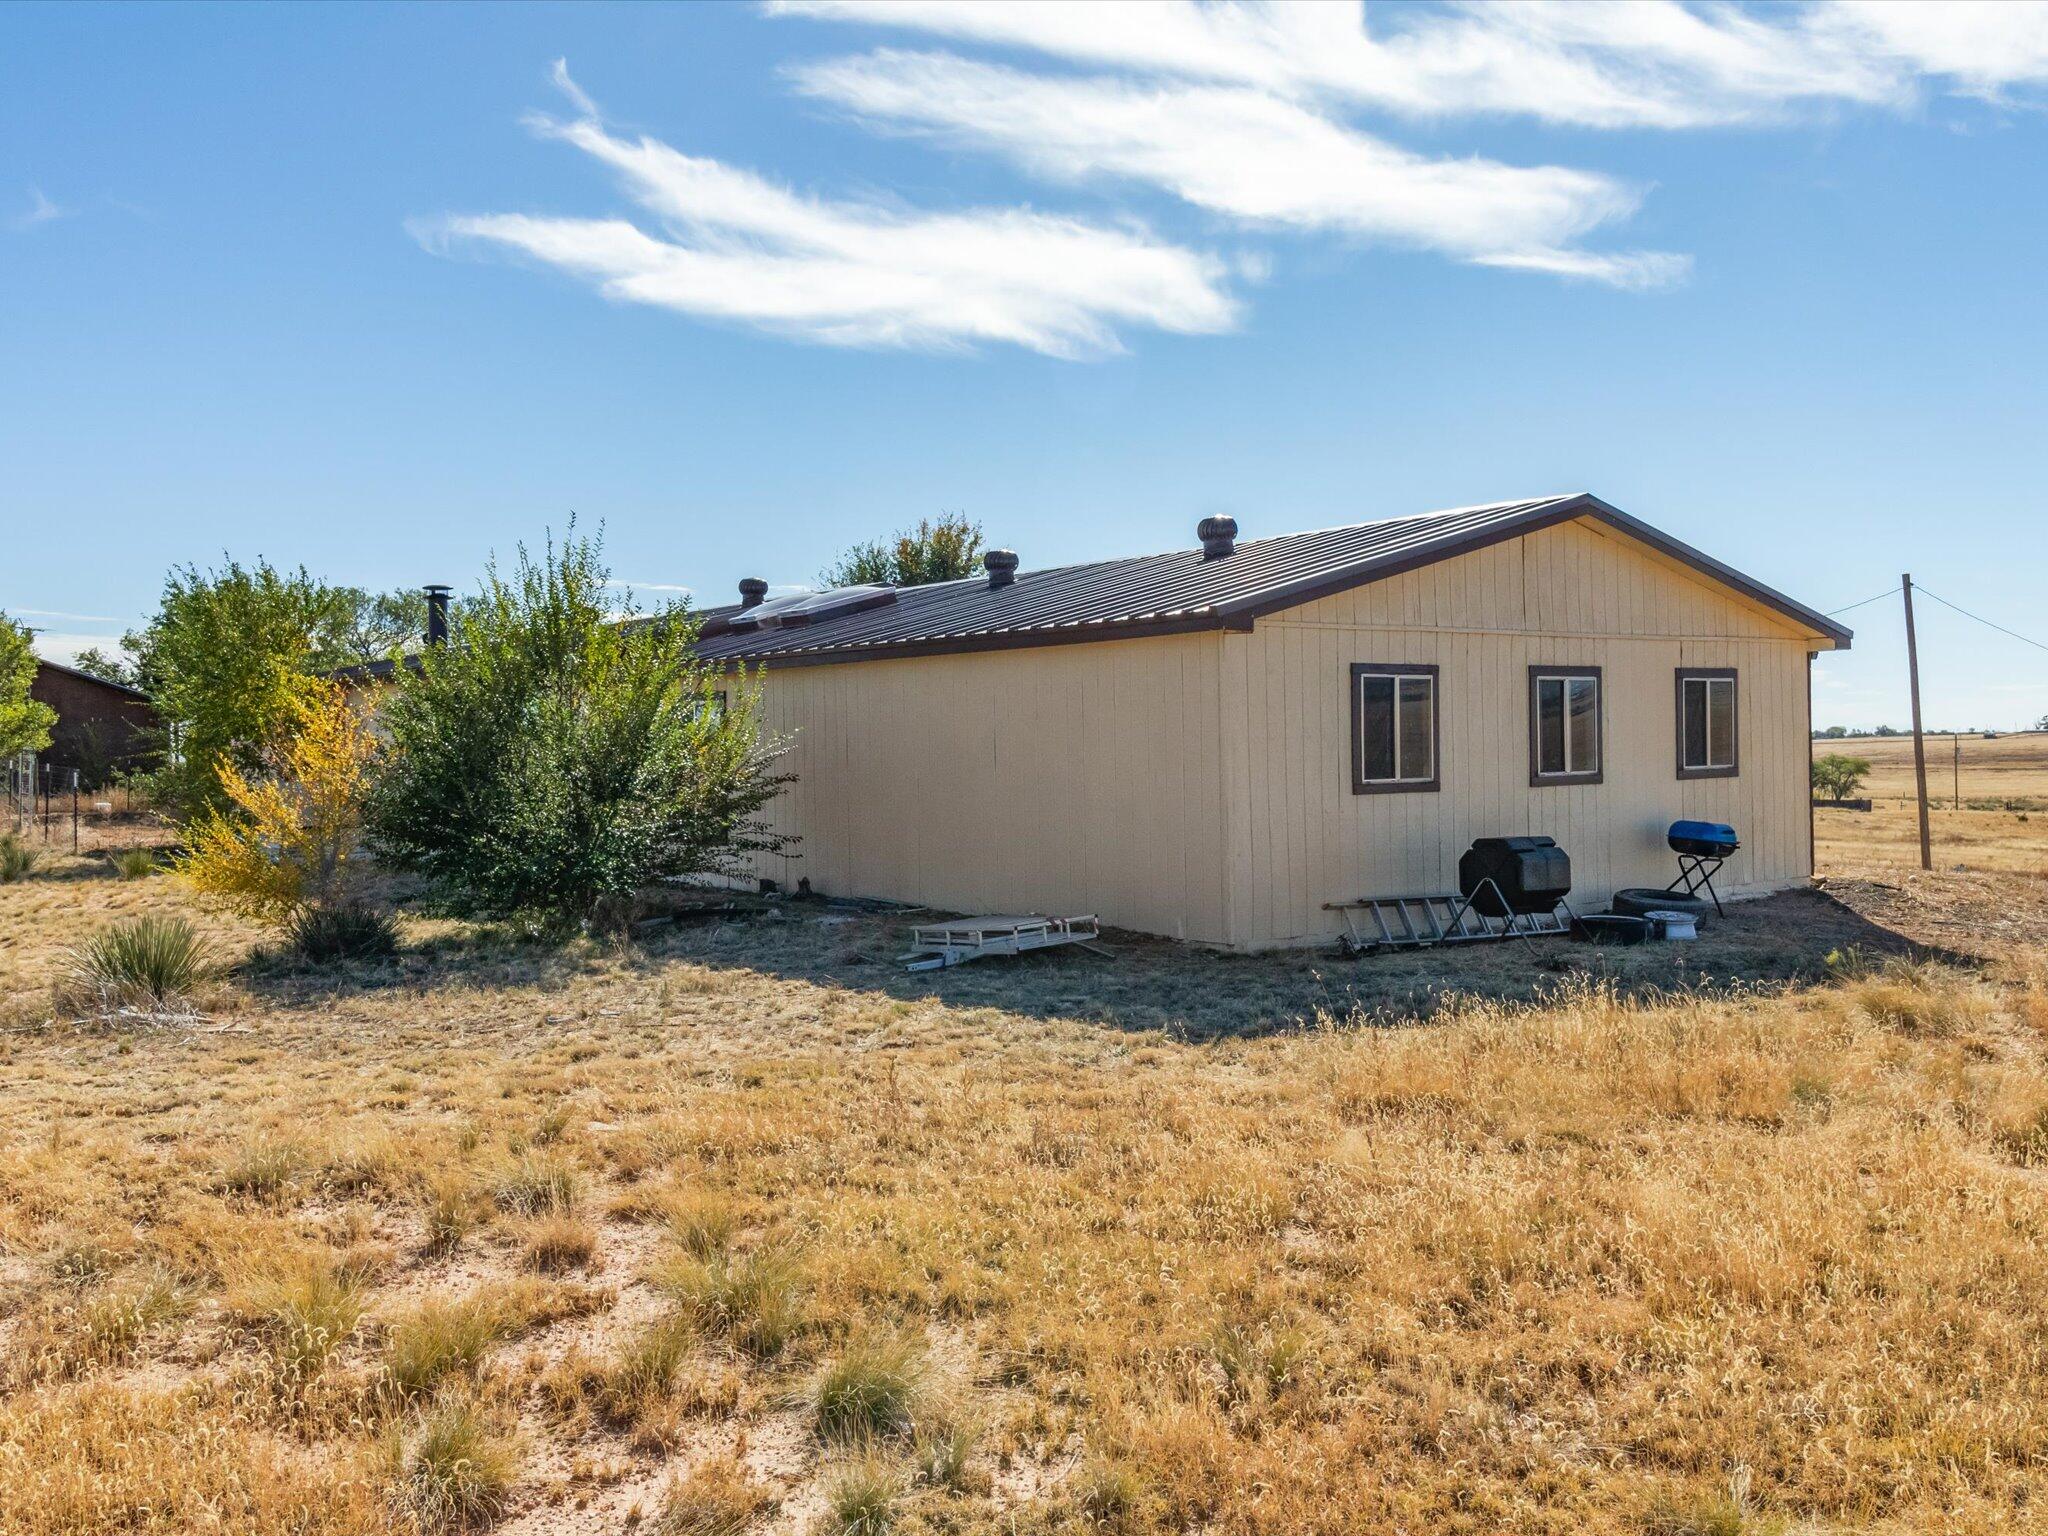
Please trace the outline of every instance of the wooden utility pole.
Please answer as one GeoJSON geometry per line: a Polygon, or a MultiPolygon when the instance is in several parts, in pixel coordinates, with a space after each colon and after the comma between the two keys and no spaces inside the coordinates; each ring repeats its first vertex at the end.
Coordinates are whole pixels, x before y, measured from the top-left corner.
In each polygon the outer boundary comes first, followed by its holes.
{"type": "Polygon", "coordinates": [[[1909,573],[1901,575],[1907,642],[1921,869],[1931,871],[1931,850],[1927,782],[1914,620],[1911,577],[1909,573]]]}
{"type": "Polygon", "coordinates": [[[1961,810],[1960,789],[1960,733],[1952,734],[1953,759],[1952,768],[1952,781],[1953,809],[1961,810]]]}

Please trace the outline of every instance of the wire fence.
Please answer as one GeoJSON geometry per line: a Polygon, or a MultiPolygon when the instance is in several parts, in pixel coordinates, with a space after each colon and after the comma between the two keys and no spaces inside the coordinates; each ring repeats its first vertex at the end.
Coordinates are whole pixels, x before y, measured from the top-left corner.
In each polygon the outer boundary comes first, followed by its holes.
{"type": "Polygon", "coordinates": [[[94,788],[85,788],[78,770],[38,761],[32,754],[25,754],[5,764],[4,795],[0,795],[0,830],[44,851],[83,854],[155,845],[166,841],[168,828],[145,784],[127,778],[94,788]]]}

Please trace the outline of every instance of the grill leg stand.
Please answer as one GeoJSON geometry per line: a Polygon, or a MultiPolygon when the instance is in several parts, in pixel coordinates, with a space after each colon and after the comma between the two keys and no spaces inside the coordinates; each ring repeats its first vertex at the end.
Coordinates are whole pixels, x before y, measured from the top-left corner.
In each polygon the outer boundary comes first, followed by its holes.
{"type": "Polygon", "coordinates": [[[1724,861],[1719,858],[1712,858],[1691,854],[1681,854],[1678,858],[1680,879],[1665,887],[1667,891],[1691,896],[1703,888],[1714,904],[1717,915],[1725,918],[1725,912],[1712,878],[1724,861]]]}

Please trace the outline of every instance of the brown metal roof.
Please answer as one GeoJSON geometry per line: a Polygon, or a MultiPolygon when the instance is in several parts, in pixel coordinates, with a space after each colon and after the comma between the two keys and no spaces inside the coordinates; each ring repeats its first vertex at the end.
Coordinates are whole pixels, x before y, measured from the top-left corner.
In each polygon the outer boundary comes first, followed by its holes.
{"type": "Polygon", "coordinates": [[[789,666],[1110,639],[1210,629],[1250,629],[1255,618],[1582,516],[1606,523],[1846,648],[1851,631],[1585,493],[1453,509],[1384,521],[1241,542],[1230,555],[1208,560],[1200,549],[1016,573],[1014,584],[991,590],[984,576],[899,590],[895,603],[788,629],[733,629],[725,622],[740,611],[737,605],[701,611],[705,629],[696,649],[705,660],[789,666]]]}

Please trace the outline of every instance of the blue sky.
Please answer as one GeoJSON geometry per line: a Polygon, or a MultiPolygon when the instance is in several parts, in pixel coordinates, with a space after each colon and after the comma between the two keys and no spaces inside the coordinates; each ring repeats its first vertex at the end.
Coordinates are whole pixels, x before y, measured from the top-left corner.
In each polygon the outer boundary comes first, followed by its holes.
{"type": "MultiPolygon", "coordinates": [[[[939,3],[878,14],[857,1],[780,7],[0,7],[0,606],[44,630],[50,655],[114,636],[148,612],[171,563],[258,555],[366,586],[473,580],[485,557],[566,522],[603,523],[617,574],[724,602],[742,575],[801,583],[842,546],[940,511],[965,510],[1032,566],[1187,545],[1200,515],[1229,511],[1251,536],[1495,499],[1585,488],[1824,610],[1915,579],[1984,616],[2044,640],[2048,344],[2048,13],[2037,7],[1525,8],[1163,7],[1140,12],[939,3]]],[[[2013,726],[2048,712],[2048,656],[1928,603],[1921,636],[1930,721],[2013,726]]],[[[1820,663],[1816,719],[1857,725],[1905,719],[1901,625],[1892,601],[1856,610],[1857,649],[1820,663]]]]}

